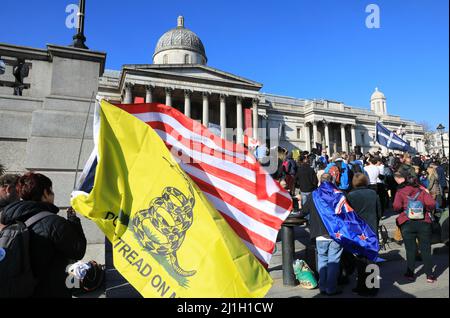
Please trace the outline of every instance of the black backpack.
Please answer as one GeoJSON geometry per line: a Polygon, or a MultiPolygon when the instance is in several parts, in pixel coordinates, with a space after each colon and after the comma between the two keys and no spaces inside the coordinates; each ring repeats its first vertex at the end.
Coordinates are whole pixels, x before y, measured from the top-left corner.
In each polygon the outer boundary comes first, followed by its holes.
{"type": "Polygon", "coordinates": [[[0,298],[23,298],[32,296],[37,282],[32,272],[30,260],[30,233],[29,229],[32,225],[46,217],[54,214],[50,212],[41,212],[28,219],[25,223],[18,221],[4,228],[0,232],[0,298]]]}

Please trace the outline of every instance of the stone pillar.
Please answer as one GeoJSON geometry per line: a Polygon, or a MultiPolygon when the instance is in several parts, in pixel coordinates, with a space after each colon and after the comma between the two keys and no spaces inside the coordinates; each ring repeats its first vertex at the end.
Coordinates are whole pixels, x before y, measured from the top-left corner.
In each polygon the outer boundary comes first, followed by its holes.
{"type": "Polygon", "coordinates": [[[341,137],[342,151],[344,151],[348,152],[347,147],[346,139],[345,128],[345,124],[341,124],[341,137]]]}
{"type": "Polygon", "coordinates": [[[252,102],[253,118],[253,139],[257,140],[258,138],[258,130],[259,126],[258,119],[258,99],[254,98],[252,102]]]}
{"type": "Polygon", "coordinates": [[[203,111],[202,109],[203,125],[207,127],[208,127],[209,121],[209,99],[208,95],[210,95],[209,93],[205,92],[202,93],[203,99],[203,111]]]}
{"type": "Polygon", "coordinates": [[[220,96],[220,121],[221,133],[221,137],[222,139],[226,139],[226,124],[227,126],[226,119],[226,96],[222,94],[220,96]]]}
{"type": "Polygon", "coordinates": [[[146,85],[148,86],[145,86],[146,90],[146,103],[152,103],[153,101],[153,89],[154,87],[150,85],[146,85]]]}
{"type": "Polygon", "coordinates": [[[165,88],[166,97],[166,101],[165,104],[169,106],[172,106],[172,89],[170,88],[165,88]]]}
{"type": "Polygon", "coordinates": [[[318,143],[318,139],[317,122],[315,121],[314,120],[312,124],[313,126],[313,148],[316,148],[316,143],[318,143]]]}
{"type": "Polygon", "coordinates": [[[241,144],[243,143],[243,124],[242,105],[242,98],[239,96],[237,96],[236,99],[236,110],[237,118],[236,116],[237,123],[237,127],[236,143],[241,144]]]}
{"type": "Polygon", "coordinates": [[[356,136],[355,125],[351,125],[351,141],[353,149],[350,150],[353,151],[355,146],[356,146],[356,136]]]}
{"type": "Polygon", "coordinates": [[[132,89],[134,85],[130,83],[125,83],[125,89],[124,104],[132,104],[133,100],[132,89]]]}
{"type": "Polygon", "coordinates": [[[185,100],[184,107],[184,113],[187,117],[191,117],[191,91],[189,90],[185,90],[184,93],[185,100]]]}
{"type": "MultiPolygon", "coordinates": [[[[329,147],[328,151],[329,153],[331,148],[330,145],[329,132],[329,128],[328,123],[325,123],[324,125],[324,129],[325,139],[326,147],[329,147]]],[[[325,147],[324,148],[325,150],[325,147]]],[[[330,153],[329,154],[330,156],[330,153]]]]}
{"type": "Polygon", "coordinates": [[[311,140],[310,136],[309,123],[305,123],[305,135],[306,151],[311,151],[311,140]]]}

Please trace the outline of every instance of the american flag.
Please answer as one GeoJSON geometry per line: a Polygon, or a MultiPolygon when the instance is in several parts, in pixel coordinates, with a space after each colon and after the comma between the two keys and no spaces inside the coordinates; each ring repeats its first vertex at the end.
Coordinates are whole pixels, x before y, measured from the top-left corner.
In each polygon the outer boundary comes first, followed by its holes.
{"type": "Polygon", "coordinates": [[[289,214],[292,204],[292,200],[288,192],[280,187],[247,149],[241,146],[225,140],[213,134],[204,126],[173,108],[162,104],[153,103],[151,104],[125,104],[117,106],[150,125],[162,139],[170,151],[181,159],[179,163],[182,168],[199,187],[249,249],[260,261],[263,265],[268,266],[274,249],[278,232],[282,224],[289,214]]]}

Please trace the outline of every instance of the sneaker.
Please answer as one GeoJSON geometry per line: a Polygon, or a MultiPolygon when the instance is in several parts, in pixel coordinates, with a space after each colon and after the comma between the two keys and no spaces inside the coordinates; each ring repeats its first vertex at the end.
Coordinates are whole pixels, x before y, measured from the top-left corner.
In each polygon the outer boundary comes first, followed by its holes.
{"type": "Polygon", "coordinates": [[[430,283],[435,283],[437,279],[432,275],[427,275],[427,282],[430,283]]]}
{"type": "Polygon", "coordinates": [[[409,269],[408,269],[406,273],[405,272],[404,277],[408,280],[414,282],[412,281],[416,281],[415,280],[414,272],[409,269]]]}

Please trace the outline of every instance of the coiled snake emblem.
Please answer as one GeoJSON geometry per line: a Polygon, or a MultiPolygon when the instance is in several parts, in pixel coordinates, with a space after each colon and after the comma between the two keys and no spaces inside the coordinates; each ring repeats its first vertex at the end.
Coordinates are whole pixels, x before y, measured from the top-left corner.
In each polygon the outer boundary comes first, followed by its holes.
{"type": "Polygon", "coordinates": [[[195,203],[194,193],[191,185],[183,173],[183,176],[187,181],[189,192],[188,197],[175,187],[166,187],[163,191],[161,196],[153,199],[150,204],[148,209],[137,212],[132,221],[133,229],[142,247],[143,247],[152,254],[166,257],[173,270],[179,275],[185,277],[193,276],[196,272],[195,270],[187,271],[181,268],[178,262],[176,253],[181,246],[185,238],[186,232],[191,226],[193,222],[193,210],[195,203]],[[147,226],[148,222],[153,226],[154,230],[147,226]]]}

